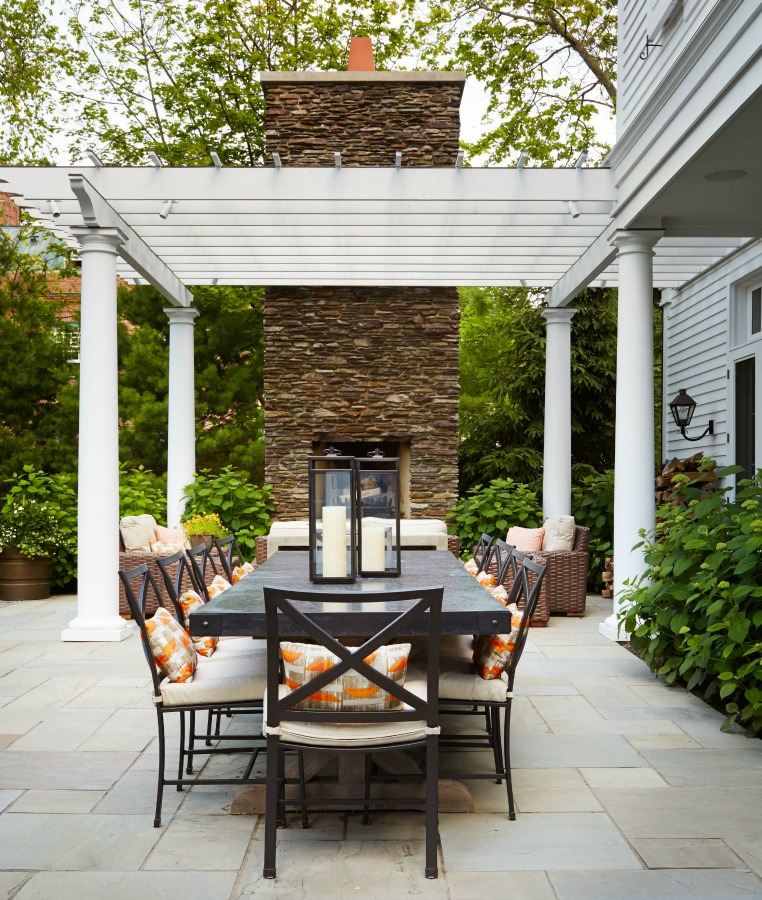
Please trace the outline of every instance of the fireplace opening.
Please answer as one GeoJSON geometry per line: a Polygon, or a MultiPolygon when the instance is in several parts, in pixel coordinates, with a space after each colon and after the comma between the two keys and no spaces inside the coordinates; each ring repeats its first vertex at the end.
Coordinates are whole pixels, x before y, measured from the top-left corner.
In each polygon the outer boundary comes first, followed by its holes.
{"type": "MultiPolygon", "coordinates": [[[[402,518],[411,518],[410,489],[411,449],[410,441],[390,440],[364,441],[328,440],[313,441],[312,449],[313,455],[321,455],[329,447],[335,447],[341,455],[359,457],[367,457],[378,449],[382,451],[385,457],[400,459],[400,514],[402,518]]],[[[383,503],[383,493],[380,491],[378,498],[378,509],[373,513],[381,518],[386,516],[383,503]]]]}

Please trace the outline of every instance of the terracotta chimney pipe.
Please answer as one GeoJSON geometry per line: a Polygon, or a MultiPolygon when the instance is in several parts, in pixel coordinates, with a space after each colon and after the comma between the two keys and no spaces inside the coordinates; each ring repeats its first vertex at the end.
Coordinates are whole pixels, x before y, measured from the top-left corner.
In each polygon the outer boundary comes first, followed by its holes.
{"type": "Polygon", "coordinates": [[[375,71],[375,66],[372,43],[371,37],[367,36],[361,37],[351,37],[350,42],[348,66],[348,71],[375,71]]]}

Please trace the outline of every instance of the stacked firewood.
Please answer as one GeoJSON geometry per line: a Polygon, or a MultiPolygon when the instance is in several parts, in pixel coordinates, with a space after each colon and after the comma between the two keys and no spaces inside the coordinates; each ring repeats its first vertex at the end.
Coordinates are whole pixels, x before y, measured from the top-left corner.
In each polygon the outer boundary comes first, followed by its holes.
{"type": "Polygon", "coordinates": [[[604,563],[604,568],[601,574],[601,578],[604,584],[604,586],[601,591],[602,596],[606,598],[613,598],[613,580],[614,576],[613,571],[613,566],[614,562],[613,557],[606,557],[604,563]]]}
{"type": "Polygon", "coordinates": [[[657,506],[670,500],[681,500],[680,485],[674,484],[673,480],[676,475],[687,476],[696,486],[701,486],[704,491],[710,490],[718,478],[713,471],[699,471],[699,465],[704,458],[702,453],[698,453],[688,459],[682,460],[675,458],[665,463],[661,473],[656,479],[655,489],[655,498],[657,506]]]}

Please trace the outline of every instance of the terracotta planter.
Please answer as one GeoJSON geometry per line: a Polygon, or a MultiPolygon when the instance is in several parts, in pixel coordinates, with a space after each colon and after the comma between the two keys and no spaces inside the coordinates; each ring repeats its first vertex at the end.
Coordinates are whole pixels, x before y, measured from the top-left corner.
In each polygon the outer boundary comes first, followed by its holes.
{"type": "Polygon", "coordinates": [[[53,561],[53,557],[28,557],[11,548],[0,551],[0,600],[37,600],[49,598],[53,561]]]}
{"type": "Polygon", "coordinates": [[[212,534],[206,534],[204,535],[191,535],[190,538],[191,547],[195,547],[205,543],[208,551],[211,552],[212,548],[212,534]]]}

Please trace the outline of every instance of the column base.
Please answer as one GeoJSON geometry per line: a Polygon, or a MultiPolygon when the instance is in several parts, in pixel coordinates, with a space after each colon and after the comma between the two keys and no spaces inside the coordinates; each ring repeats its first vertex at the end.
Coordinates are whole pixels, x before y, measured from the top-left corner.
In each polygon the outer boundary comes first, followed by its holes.
{"type": "Polygon", "coordinates": [[[612,641],[627,641],[629,637],[628,633],[623,629],[619,627],[616,615],[612,615],[599,624],[599,631],[603,636],[612,641]]]}
{"type": "Polygon", "coordinates": [[[136,624],[118,617],[102,618],[95,618],[77,617],[69,622],[69,627],[63,630],[61,634],[61,640],[65,642],[116,642],[125,640],[138,631],[136,624]]]}

